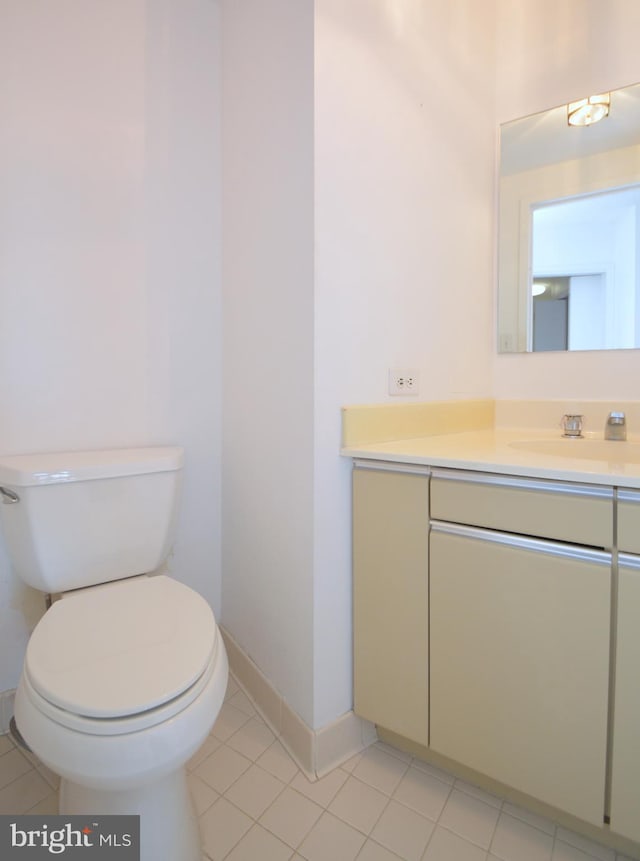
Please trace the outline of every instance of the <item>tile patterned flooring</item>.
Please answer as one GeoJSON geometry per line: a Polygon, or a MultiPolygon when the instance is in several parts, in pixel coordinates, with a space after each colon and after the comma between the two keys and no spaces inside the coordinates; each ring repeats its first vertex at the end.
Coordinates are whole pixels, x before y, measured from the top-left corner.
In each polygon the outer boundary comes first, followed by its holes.
{"type": "MultiPolygon", "coordinates": [[[[232,677],[224,706],[209,738],[189,763],[190,783],[201,824],[205,861],[380,861],[632,861],[612,851],[379,742],[314,783],[309,782],[260,716],[232,677]]],[[[26,813],[47,814],[56,812],[56,777],[33,757],[16,747],[8,736],[0,736],[0,814],[26,813]]]]}

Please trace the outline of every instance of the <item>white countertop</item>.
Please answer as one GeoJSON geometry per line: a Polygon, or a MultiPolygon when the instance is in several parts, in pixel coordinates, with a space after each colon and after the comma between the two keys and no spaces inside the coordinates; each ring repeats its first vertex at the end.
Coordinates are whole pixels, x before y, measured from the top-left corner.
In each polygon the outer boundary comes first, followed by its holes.
{"type": "MultiPolygon", "coordinates": [[[[585,439],[563,440],[559,431],[545,431],[525,429],[494,429],[436,435],[367,444],[358,444],[342,448],[341,454],[348,457],[441,467],[445,467],[577,482],[583,482],[640,489],[640,440],[633,439],[628,443],[613,442],[605,444],[607,458],[579,457],[581,444],[597,440],[602,441],[602,436],[586,435],[585,439]],[[544,453],[526,448],[529,443],[535,444],[547,441],[558,441],[560,449],[566,450],[568,456],[544,453]],[[631,448],[635,449],[632,457],[639,462],[625,462],[625,457],[631,448]]],[[[582,451],[589,451],[589,444],[582,451]]]]}

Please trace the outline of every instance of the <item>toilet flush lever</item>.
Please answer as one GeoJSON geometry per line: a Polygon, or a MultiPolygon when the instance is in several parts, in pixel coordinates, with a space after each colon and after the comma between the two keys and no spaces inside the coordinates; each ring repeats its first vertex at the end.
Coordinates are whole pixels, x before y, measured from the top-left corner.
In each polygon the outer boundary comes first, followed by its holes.
{"type": "Polygon", "coordinates": [[[2,496],[2,500],[3,504],[14,504],[20,502],[20,497],[13,491],[7,488],[0,486],[0,495],[2,496]]]}

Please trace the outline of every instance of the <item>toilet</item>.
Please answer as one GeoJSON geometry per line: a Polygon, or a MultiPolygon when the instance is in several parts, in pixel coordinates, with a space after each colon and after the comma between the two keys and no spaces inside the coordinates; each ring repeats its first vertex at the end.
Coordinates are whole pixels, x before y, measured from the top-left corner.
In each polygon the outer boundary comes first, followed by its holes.
{"type": "Polygon", "coordinates": [[[187,787],[186,763],[208,736],[222,705],[229,675],[225,648],[209,605],[198,593],[166,574],[156,573],[170,552],[176,524],[184,452],[178,446],[0,457],[0,517],[13,570],[26,584],[55,597],[30,637],[15,700],[15,718],[20,734],[39,759],[60,777],[59,808],[62,815],[140,814],[141,861],[202,861],[197,820],[187,787]]]}

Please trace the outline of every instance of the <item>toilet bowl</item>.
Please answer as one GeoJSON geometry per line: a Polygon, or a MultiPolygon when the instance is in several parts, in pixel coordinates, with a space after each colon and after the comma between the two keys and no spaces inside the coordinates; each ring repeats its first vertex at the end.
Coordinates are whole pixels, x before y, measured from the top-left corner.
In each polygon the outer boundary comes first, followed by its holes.
{"type": "Polygon", "coordinates": [[[141,861],[202,861],[197,821],[187,787],[186,763],[206,739],[222,706],[229,675],[225,648],[209,604],[191,588],[164,574],[145,574],[135,569],[163,558],[170,546],[166,538],[175,521],[176,476],[181,469],[182,453],[180,449],[141,449],[25,458],[0,459],[0,489],[19,500],[0,507],[0,511],[12,559],[23,579],[51,591],[67,587],[38,623],[29,640],[15,702],[15,718],[20,732],[37,757],[60,777],[60,814],[140,814],[141,861]],[[72,489],[67,517],[60,508],[68,494],[72,489]],[[87,517],[87,533],[76,518],[87,517]]]}
{"type": "MultiPolygon", "coordinates": [[[[87,667],[91,681],[71,709],[59,707],[61,686],[68,704],[73,687],[67,679],[60,685],[63,669],[53,672],[51,666],[60,660],[60,647],[56,651],[54,640],[58,633],[68,644],[74,631],[65,623],[87,604],[85,589],[55,604],[42,620],[52,613],[45,630],[35,629],[27,650],[25,664],[16,695],[15,712],[17,724],[36,756],[60,777],[59,813],[70,815],[139,814],[140,820],[141,860],[166,861],[179,858],[188,861],[201,861],[202,853],[197,822],[187,786],[185,765],[207,737],[224,700],[228,673],[227,654],[216,626],[213,647],[204,668],[194,682],[188,672],[182,677],[187,688],[175,696],[167,689],[170,699],[159,704],[148,688],[134,697],[125,711],[135,707],[133,713],[115,714],[125,706],[123,698],[110,717],[81,714],[91,702],[92,686],[103,683],[108,670],[96,673],[95,655],[85,651],[74,670],[79,683],[87,667]],[[48,671],[32,674],[29,667],[50,647],[48,671]],[[71,612],[54,619],[52,611],[66,606],[71,612]]],[[[123,648],[114,662],[130,663],[126,673],[140,672],[149,659],[151,677],[158,664],[155,650],[144,656],[123,648]]],[[[141,600],[147,591],[160,592],[126,581],[105,587],[113,593],[108,597],[130,602],[132,586],[141,600]]],[[[152,577],[148,585],[179,586],[183,585],[164,577],[152,577]]],[[[113,678],[128,685],[118,672],[113,678]]],[[[106,711],[106,697],[102,697],[101,710],[106,711]]],[[[94,622],[107,621],[92,616],[94,622]]],[[[116,622],[117,612],[109,619],[116,622]]]]}
{"type": "Polygon", "coordinates": [[[39,758],[59,776],[95,789],[130,789],[143,786],[184,764],[204,741],[224,699],[227,677],[226,654],[209,606],[199,595],[178,582],[163,576],[144,577],[71,593],[54,604],[35,629],[29,642],[16,698],[16,720],[21,732],[39,758]]]}

